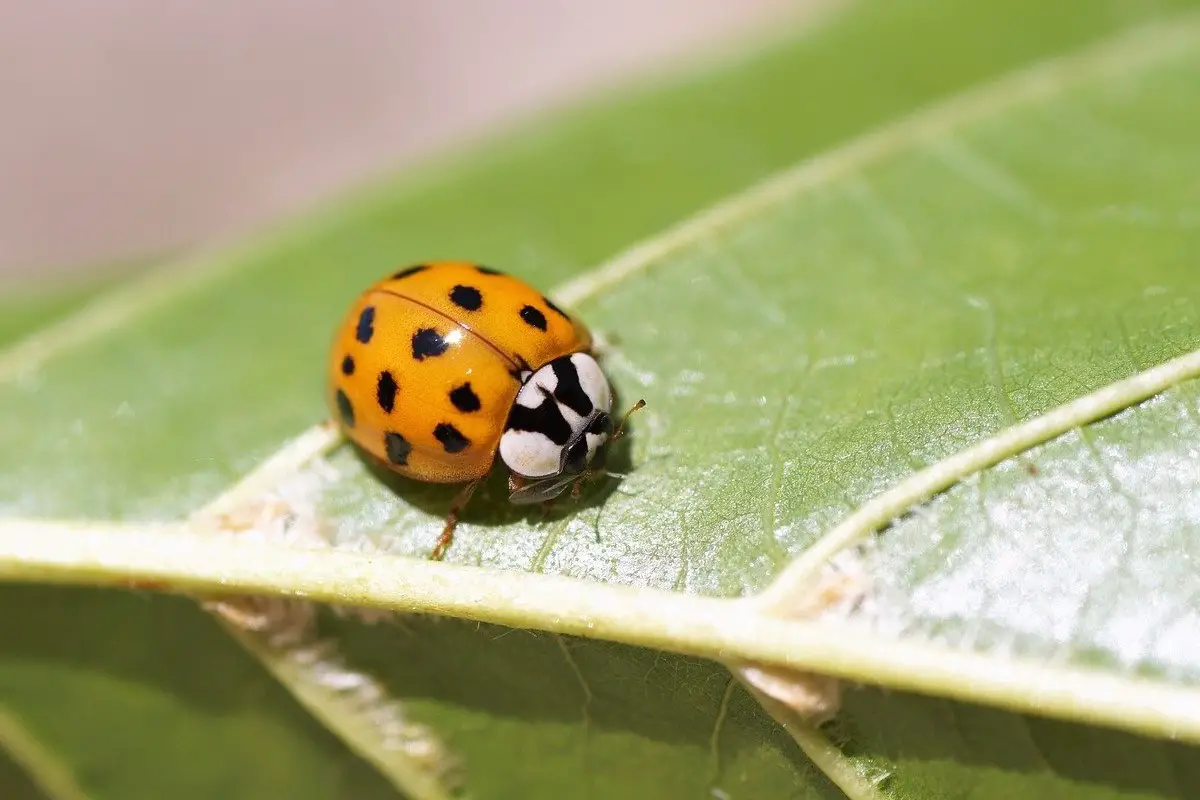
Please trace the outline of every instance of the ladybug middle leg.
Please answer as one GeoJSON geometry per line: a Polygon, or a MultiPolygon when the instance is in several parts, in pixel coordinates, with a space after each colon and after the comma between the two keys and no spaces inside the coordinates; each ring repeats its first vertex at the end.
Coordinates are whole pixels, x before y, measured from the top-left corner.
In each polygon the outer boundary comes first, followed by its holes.
{"type": "Polygon", "coordinates": [[[453,499],[445,523],[443,530],[430,556],[432,560],[441,560],[452,541],[454,532],[458,522],[460,513],[471,498],[476,488],[482,482],[483,478],[477,478],[463,487],[453,499]]]}
{"type": "Polygon", "coordinates": [[[572,501],[577,502],[581,499],[584,484],[594,479],[596,476],[604,474],[601,470],[600,472],[585,471],[577,480],[573,482],[570,495],[572,501]]]}

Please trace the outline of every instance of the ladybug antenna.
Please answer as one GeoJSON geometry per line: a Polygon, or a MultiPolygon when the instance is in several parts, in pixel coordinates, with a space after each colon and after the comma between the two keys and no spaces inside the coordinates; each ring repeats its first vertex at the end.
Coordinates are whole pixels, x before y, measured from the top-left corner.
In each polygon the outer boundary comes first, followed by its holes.
{"type": "Polygon", "coordinates": [[[622,437],[625,433],[625,427],[631,415],[645,406],[645,399],[639,399],[625,414],[616,430],[608,442],[613,443],[622,437]]]}

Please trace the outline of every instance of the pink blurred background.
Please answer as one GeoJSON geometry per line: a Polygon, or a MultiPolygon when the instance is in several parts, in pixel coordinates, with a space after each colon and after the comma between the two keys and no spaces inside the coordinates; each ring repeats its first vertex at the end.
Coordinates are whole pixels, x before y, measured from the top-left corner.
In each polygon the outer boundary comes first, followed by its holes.
{"type": "Polygon", "coordinates": [[[147,257],[234,235],[386,168],[394,168],[535,109],[577,97],[579,93],[764,30],[801,0],[611,0],[602,4],[544,0],[392,0],[109,0],[0,2],[0,102],[5,110],[0,145],[0,280],[23,276],[56,277],[107,262],[147,257]]]}

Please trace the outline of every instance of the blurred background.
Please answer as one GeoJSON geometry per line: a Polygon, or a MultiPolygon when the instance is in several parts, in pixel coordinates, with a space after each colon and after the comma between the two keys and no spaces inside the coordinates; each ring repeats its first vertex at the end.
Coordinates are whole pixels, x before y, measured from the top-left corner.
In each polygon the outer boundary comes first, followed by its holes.
{"type": "Polygon", "coordinates": [[[603,3],[532,0],[421,2],[414,0],[107,0],[101,3],[41,0],[0,5],[0,96],[4,127],[0,140],[0,282],[64,279],[82,270],[147,259],[237,236],[268,220],[301,209],[319,197],[486,133],[496,126],[688,57],[702,57],[743,36],[757,35],[807,3],[803,0],[613,0],[603,3]]]}

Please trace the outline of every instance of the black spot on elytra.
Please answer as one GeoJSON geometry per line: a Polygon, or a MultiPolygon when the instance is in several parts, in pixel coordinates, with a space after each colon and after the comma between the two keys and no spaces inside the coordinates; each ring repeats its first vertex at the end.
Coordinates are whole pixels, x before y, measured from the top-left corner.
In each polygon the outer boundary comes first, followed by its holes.
{"type": "Polygon", "coordinates": [[[519,312],[521,319],[529,325],[544,332],[547,330],[547,321],[545,315],[538,309],[529,305],[525,305],[519,312]]]}
{"type": "Polygon", "coordinates": [[[569,322],[571,322],[571,318],[558,306],[547,297],[543,296],[543,300],[549,309],[562,317],[569,322]]]}
{"type": "Polygon", "coordinates": [[[421,264],[402,269],[394,273],[391,277],[392,280],[399,280],[405,278],[422,271],[428,269],[428,265],[421,264]]]}
{"type": "Polygon", "coordinates": [[[396,396],[398,387],[393,376],[390,371],[385,370],[380,372],[377,380],[376,395],[378,404],[383,411],[390,414],[394,409],[396,396]]]}
{"type": "Polygon", "coordinates": [[[354,374],[355,368],[355,362],[352,356],[346,354],[341,363],[341,371],[343,375],[349,376],[354,374]]]}
{"type": "Polygon", "coordinates": [[[481,273],[485,275],[503,275],[504,273],[498,270],[488,267],[481,265],[476,265],[476,270],[481,273]]]}
{"type": "Polygon", "coordinates": [[[467,382],[450,391],[449,397],[455,408],[462,412],[467,413],[478,411],[481,407],[480,399],[472,389],[469,382],[467,382]]]}
{"type": "Polygon", "coordinates": [[[338,389],[336,393],[336,404],[338,412],[344,425],[349,428],[353,428],[355,424],[355,416],[353,407],[350,400],[343,390],[338,389]]]}
{"type": "Polygon", "coordinates": [[[541,433],[559,446],[566,445],[571,437],[572,431],[557,404],[551,397],[547,397],[535,408],[529,408],[519,403],[513,405],[505,429],[541,433]]]}
{"type": "Polygon", "coordinates": [[[421,328],[414,333],[412,339],[412,355],[415,360],[420,361],[428,357],[435,357],[441,355],[448,349],[449,345],[443,337],[436,330],[429,328],[421,328]]]}
{"type": "Polygon", "coordinates": [[[482,294],[478,289],[470,286],[460,285],[456,285],[450,293],[449,298],[455,305],[465,310],[472,311],[476,311],[480,309],[483,303],[482,294]]]}
{"type": "Polygon", "coordinates": [[[357,323],[356,332],[356,339],[361,343],[365,344],[369,343],[374,333],[374,329],[373,325],[376,311],[374,306],[367,306],[361,312],[357,323]]]}
{"type": "Polygon", "coordinates": [[[412,450],[412,446],[401,434],[394,432],[387,432],[384,437],[384,441],[386,453],[389,462],[395,465],[402,466],[407,464],[408,457],[412,450]]]}
{"type": "Polygon", "coordinates": [[[587,417],[593,410],[593,403],[582,387],[577,369],[571,358],[568,356],[557,359],[550,364],[557,380],[554,396],[556,400],[562,403],[582,417],[587,417]]]}
{"type": "Polygon", "coordinates": [[[434,436],[442,445],[446,452],[453,454],[458,453],[464,450],[469,446],[470,442],[456,427],[448,423],[439,423],[434,430],[434,436]]]}

